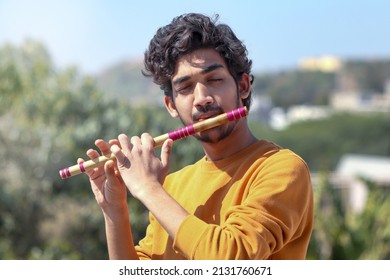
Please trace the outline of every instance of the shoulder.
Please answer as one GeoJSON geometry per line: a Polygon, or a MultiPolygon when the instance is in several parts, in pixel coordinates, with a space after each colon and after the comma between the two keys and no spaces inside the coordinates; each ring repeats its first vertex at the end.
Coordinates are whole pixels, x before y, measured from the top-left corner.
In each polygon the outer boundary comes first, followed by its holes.
{"type": "Polygon", "coordinates": [[[250,176],[252,182],[263,187],[269,183],[275,187],[285,185],[285,186],[297,184],[305,188],[311,186],[310,171],[306,163],[303,158],[291,150],[279,146],[271,142],[263,141],[259,141],[261,142],[250,155],[248,160],[243,167],[246,171],[245,176],[250,176]]]}
{"type": "Polygon", "coordinates": [[[260,140],[250,147],[248,149],[240,160],[243,164],[246,163],[249,165],[254,165],[258,167],[273,166],[284,166],[292,168],[299,166],[302,168],[308,169],[306,162],[297,154],[291,150],[282,147],[272,142],[264,140],[260,140]]]}

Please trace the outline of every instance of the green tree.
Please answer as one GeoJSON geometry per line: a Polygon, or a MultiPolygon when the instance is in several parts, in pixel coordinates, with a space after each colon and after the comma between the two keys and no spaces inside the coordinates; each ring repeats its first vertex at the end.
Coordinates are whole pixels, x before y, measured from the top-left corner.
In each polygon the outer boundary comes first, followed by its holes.
{"type": "Polygon", "coordinates": [[[316,186],[315,193],[315,224],[308,252],[308,259],[326,259],[349,260],[366,259],[381,260],[390,258],[390,226],[387,213],[389,213],[390,207],[389,193],[387,189],[364,179],[360,179],[369,187],[368,197],[362,212],[353,211],[348,205],[347,195],[348,189],[338,188],[331,184],[328,179],[328,174],[323,174],[323,178],[320,183],[316,186]]]}
{"type": "Polygon", "coordinates": [[[276,131],[266,127],[262,127],[257,124],[252,126],[258,137],[268,139],[275,142],[284,147],[291,149],[304,158],[312,171],[333,170],[337,167],[338,162],[343,154],[350,153],[366,154],[390,156],[390,124],[388,114],[384,113],[370,114],[346,114],[335,114],[328,118],[317,120],[311,120],[294,123],[282,131],[276,131]]]}
{"type": "Polygon", "coordinates": [[[335,89],[335,74],[316,71],[283,71],[283,72],[272,74],[257,75],[255,78],[254,89],[255,94],[265,95],[270,96],[274,105],[278,107],[287,108],[293,105],[303,104],[322,105],[328,104],[329,94],[335,89]]]}
{"type": "MultiPolygon", "coordinates": [[[[170,117],[163,108],[151,106],[132,107],[128,102],[108,98],[105,93],[98,89],[94,78],[81,75],[76,66],[58,70],[51,60],[50,55],[40,43],[33,41],[26,41],[19,48],[8,44],[0,49],[0,142],[1,146],[0,155],[7,160],[0,163],[0,259],[103,259],[107,257],[104,228],[101,212],[95,202],[86,176],[82,175],[66,180],[61,180],[58,171],[63,167],[75,164],[78,157],[85,157],[85,151],[93,146],[94,140],[98,138],[109,140],[123,132],[129,135],[139,135],[144,131],[156,136],[178,127],[179,121],[165,121],[170,117]]],[[[134,237],[137,242],[143,235],[148,219],[148,212],[138,201],[129,197],[129,208],[132,218],[134,237]]],[[[192,160],[200,149],[188,140],[188,145],[175,145],[172,166],[172,171],[192,160]]]]}

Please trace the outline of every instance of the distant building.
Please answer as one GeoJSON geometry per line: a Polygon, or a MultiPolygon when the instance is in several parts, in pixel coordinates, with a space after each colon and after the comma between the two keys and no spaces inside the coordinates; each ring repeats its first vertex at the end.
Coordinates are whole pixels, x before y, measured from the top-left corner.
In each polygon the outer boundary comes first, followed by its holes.
{"type": "Polygon", "coordinates": [[[339,59],[333,56],[327,55],[323,55],[325,56],[315,57],[310,57],[301,59],[298,64],[299,69],[303,70],[312,71],[334,72],[338,71],[343,65],[342,61],[339,59]]]}
{"type": "Polygon", "coordinates": [[[375,183],[381,187],[390,187],[390,157],[355,154],[346,154],[341,158],[337,167],[333,174],[329,177],[331,182],[335,187],[346,189],[349,205],[353,210],[358,212],[363,210],[366,200],[368,194],[368,190],[362,178],[366,179],[375,183]]]}
{"type": "Polygon", "coordinates": [[[329,106],[324,106],[302,105],[295,105],[297,106],[292,106],[288,109],[287,113],[287,117],[290,122],[306,121],[307,120],[320,119],[325,118],[330,116],[329,106]]]}
{"type": "Polygon", "coordinates": [[[270,119],[270,112],[273,107],[272,101],[270,97],[269,96],[257,95],[252,95],[252,98],[251,109],[249,113],[251,117],[255,118],[255,119],[264,123],[269,123],[270,119]]]}
{"type": "Polygon", "coordinates": [[[336,169],[336,175],[350,178],[360,176],[366,178],[375,182],[379,184],[384,185],[390,186],[390,157],[369,155],[353,154],[345,154],[341,159],[336,169]]]}
{"type": "Polygon", "coordinates": [[[291,124],[297,122],[317,119],[321,119],[329,117],[332,113],[329,107],[330,106],[299,105],[289,107],[286,111],[283,108],[277,107],[272,108],[270,111],[269,123],[272,128],[278,130],[283,130],[291,124]]]}
{"type": "Polygon", "coordinates": [[[282,130],[286,128],[290,123],[287,119],[286,113],[285,112],[283,108],[279,107],[276,107],[272,108],[269,114],[269,124],[273,129],[278,130],[282,130]]]}
{"type": "Polygon", "coordinates": [[[383,93],[368,92],[364,92],[360,89],[355,77],[349,73],[343,70],[343,61],[333,56],[321,56],[319,57],[312,57],[304,58],[299,61],[299,69],[309,71],[338,72],[334,91],[329,93],[329,104],[325,106],[305,105],[307,104],[289,106],[290,108],[272,107],[272,101],[267,100],[263,100],[264,104],[263,108],[256,106],[257,118],[267,122],[274,130],[283,130],[293,123],[302,121],[325,118],[331,116],[335,113],[342,112],[366,113],[375,112],[390,112],[390,76],[384,83],[384,88],[383,93]]]}
{"type": "Polygon", "coordinates": [[[384,83],[384,93],[367,92],[363,92],[358,86],[356,80],[349,75],[345,73],[339,75],[338,83],[337,88],[331,95],[330,99],[329,104],[332,109],[336,111],[363,112],[390,112],[390,76],[384,83]]]}
{"type": "Polygon", "coordinates": [[[365,94],[365,93],[357,91],[347,92],[342,91],[338,91],[333,93],[330,99],[330,107],[336,111],[364,112],[390,112],[390,93],[365,94]]]}

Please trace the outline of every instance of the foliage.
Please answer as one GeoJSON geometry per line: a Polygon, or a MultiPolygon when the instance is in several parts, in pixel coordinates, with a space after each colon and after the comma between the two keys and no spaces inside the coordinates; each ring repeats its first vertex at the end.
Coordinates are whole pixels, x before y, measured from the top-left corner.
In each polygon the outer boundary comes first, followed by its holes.
{"type": "Polygon", "coordinates": [[[278,107],[287,108],[293,105],[304,104],[323,105],[328,104],[329,92],[333,91],[335,84],[335,74],[316,71],[300,71],[296,71],[280,72],[281,73],[260,75],[255,77],[254,90],[255,94],[270,96],[274,105],[278,107]]]}
{"type": "Polygon", "coordinates": [[[348,76],[352,77],[356,84],[357,88],[361,89],[363,92],[374,93],[381,93],[385,91],[384,87],[385,83],[390,77],[390,62],[378,59],[374,59],[369,61],[356,60],[348,61],[345,66],[341,74],[343,75],[347,74],[348,76]]]}
{"type": "Polygon", "coordinates": [[[324,174],[322,181],[315,190],[315,225],[310,244],[308,254],[308,259],[350,259],[354,260],[361,259],[390,259],[390,225],[388,222],[388,215],[390,208],[389,192],[385,188],[361,178],[369,188],[368,197],[362,212],[352,211],[348,204],[346,189],[337,188],[330,183],[328,174],[324,174]]]}
{"type": "Polygon", "coordinates": [[[254,86],[254,90],[255,94],[270,97],[274,106],[286,109],[294,105],[308,104],[313,105],[329,105],[329,98],[331,93],[340,90],[354,90],[359,91],[365,94],[380,93],[385,92],[385,84],[389,81],[390,75],[390,60],[348,60],[344,61],[343,66],[338,72],[330,73],[319,71],[314,71],[292,70],[261,74],[255,75],[254,86]]]}
{"type": "Polygon", "coordinates": [[[335,169],[342,155],[348,153],[368,154],[375,155],[390,156],[390,125],[388,113],[367,114],[339,113],[327,118],[294,123],[282,131],[275,131],[269,128],[256,124],[252,124],[252,128],[258,137],[268,139],[286,148],[289,148],[303,157],[310,167],[312,171],[331,170],[335,169]]]}
{"type": "MultiPolygon", "coordinates": [[[[11,259],[103,259],[107,257],[102,215],[91,194],[86,176],[80,175],[67,180],[61,180],[58,173],[62,167],[75,164],[77,158],[84,155],[86,150],[93,147],[94,140],[100,138],[108,140],[123,132],[133,135],[139,135],[144,131],[156,136],[175,128],[179,123],[164,120],[170,116],[161,108],[151,106],[145,107],[132,107],[128,102],[106,98],[98,88],[93,77],[83,77],[74,66],[63,70],[56,69],[44,47],[39,42],[27,41],[19,48],[9,45],[0,48],[0,141],[2,148],[0,154],[6,161],[1,162],[0,187],[0,258],[11,259]]],[[[147,222],[147,211],[139,202],[129,197],[129,205],[134,231],[134,239],[137,241],[143,236],[147,222]]],[[[172,170],[193,159],[192,154],[200,155],[198,146],[188,145],[189,149],[180,148],[173,157],[172,170]]]]}
{"type": "Polygon", "coordinates": [[[158,86],[151,81],[153,80],[145,78],[141,72],[142,66],[142,61],[124,61],[110,67],[97,75],[96,80],[97,85],[100,89],[108,94],[112,98],[117,98],[122,100],[129,101],[133,104],[146,104],[161,105],[163,104],[161,96],[162,94],[158,86]]]}

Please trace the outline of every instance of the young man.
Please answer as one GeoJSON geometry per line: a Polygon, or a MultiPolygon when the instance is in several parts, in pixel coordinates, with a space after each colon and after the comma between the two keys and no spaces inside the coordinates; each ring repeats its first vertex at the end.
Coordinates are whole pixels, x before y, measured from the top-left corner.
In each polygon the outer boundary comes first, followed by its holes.
{"type": "MultiPolygon", "coordinates": [[[[111,259],[305,259],[313,224],[313,198],[309,171],[304,161],[294,153],[269,142],[255,138],[248,127],[246,119],[241,119],[194,135],[203,147],[205,156],[196,163],[167,176],[172,141],[168,140],[163,143],[160,158],[154,154],[153,139],[149,134],[129,138],[123,134],[108,142],[99,139],[95,143],[102,154],[114,153],[117,159],[88,172],[93,192],[104,214],[109,255],[111,259]],[[127,206],[127,190],[150,210],[150,222],[144,239],[135,247],[133,242],[127,206]]],[[[186,14],[176,18],[168,25],[158,30],[145,54],[145,74],[151,76],[164,92],[165,105],[171,117],[178,118],[186,125],[198,122],[245,105],[250,109],[252,74],[246,48],[228,26],[200,14],[186,14]]],[[[86,154],[91,158],[96,158],[100,154],[91,148],[86,154]]]]}

